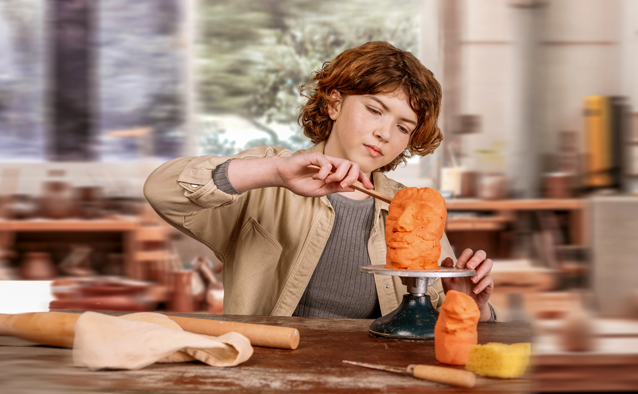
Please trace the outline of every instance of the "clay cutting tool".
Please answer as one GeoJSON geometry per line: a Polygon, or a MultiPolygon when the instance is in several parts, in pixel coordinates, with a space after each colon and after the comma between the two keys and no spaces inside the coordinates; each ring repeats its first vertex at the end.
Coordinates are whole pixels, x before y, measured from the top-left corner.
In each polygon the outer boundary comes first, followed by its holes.
{"type": "Polygon", "coordinates": [[[455,386],[470,388],[474,387],[476,381],[476,377],[474,373],[468,371],[450,368],[425,365],[411,364],[406,368],[387,366],[383,365],[343,360],[344,363],[374,369],[390,372],[398,373],[415,377],[421,379],[444,384],[455,386]]]}

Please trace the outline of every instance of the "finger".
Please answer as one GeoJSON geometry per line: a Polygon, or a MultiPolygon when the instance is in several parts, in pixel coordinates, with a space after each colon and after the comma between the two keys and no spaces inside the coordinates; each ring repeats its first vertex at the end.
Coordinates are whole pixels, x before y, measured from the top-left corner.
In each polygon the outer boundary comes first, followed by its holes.
{"type": "Polygon", "coordinates": [[[330,175],[331,171],[333,170],[333,166],[331,162],[323,155],[316,155],[311,158],[313,164],[320,166],[320,170],[315,174],[313,175],[313,179],[321,180],[326,181],[327,176],[330,175]]]}
{"type": "Polygon", "coordinates": [[[336,182],[339,184],[341,184],[343,180],[347,175],[349,171],[352,164],[351,162],[346,161],[342,161],[337,167],[333,174],[331,175],[327,178],[329,182],[336,182]]]}
{"type": "Polygon", "coordinates": [[[358,177],[357,179],[368,189],[374,189],[374,186],[371,181],[370,178],[361,171],[359,171],[358,177]]]}
{"type": "Polygon", "coordinates": [[[484,277],[490,274],[491,270],[493,266],[493,261],[490,259],[485,259],[479,266],[476,270],[476,274],[471,278],[472,282],[476,283],[484,277]]]}
{"type": "Polygon", "coordinates": [[[454,261],[449,257],[448,257],[441,262],[441,266],[452,267],[454,267],[454,261]]]}
{"type": "Polygon", "coordinates": [[[478,294],[482,292],[483,291],[485,291],[487,295],[491,294],[494,286],[492,277],[488,275],[479,281],[479,283],[475,286],[473,290],[474,294],[478,294]]]}
{"type": "Polygon", "coordinates": [[[468,260],[469,260],[473,253],[472,249],[467,248],[463,251],[458,259],[456,263],[456,267],[459,268],[464,268],[468,260]]]}
{"type": "Polygon", "coordinates": [[[344,188],[341,184],[336,182],[332,182],[325,185],[330,187],[330,193],[338,193],[349,192],[353,192],[356,190],[351,187],[348,187],[350,186],[344,188]]]}
{"type": "Polygon", "coordinates": [[[474,255],[466,264],[466,268],[474,269],[486,259],[486,252],[482,250],[478,250],[474,255]]]}
{"type": "Polygon", "coordinates": [[[357,181],[360,172],[359,167],[359,165],[353,162],[347,174],[343,180],[341,182],[341,186],[345,189],[350,187],[353,183],[357,181]]]}
{"type": "Polygon", "coordinates": [[[331,183],[326,183],[322,188],[322,190],[326,193],[324,194],[340,193],[345,191],[349,191],[351,190],[343,189],[339,183],[333,182],[331,183]]]}

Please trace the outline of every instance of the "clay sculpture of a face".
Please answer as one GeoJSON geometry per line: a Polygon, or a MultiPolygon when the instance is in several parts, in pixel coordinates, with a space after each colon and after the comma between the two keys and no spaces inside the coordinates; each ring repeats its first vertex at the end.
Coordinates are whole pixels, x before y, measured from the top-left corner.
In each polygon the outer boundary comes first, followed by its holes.
{"type": "Polygon", "coordinates": [[[387,250],[386,267],[394,269],[433,270],[438,269],[438,262],[441,252],[440,240],[443,235],[447,213],[444,199],[436,190],[429,188],[413,188],[402,188],[393,198],[389,208],[389,212],[386,221],[386,236],[387,250]]]}
{"type": "Polygon", "coordinates": [[[446,293],[446,297],[442,304],[440,313],[435,326],[435,355],[438,362],[447,364],[456,365],[465,365],[472,346],[477,344],[478,339],[477,332],[477,325],[480,318],[480,312],[476,303],[471,297],[465,294],[454,290],[451,290],[446,293]]]}

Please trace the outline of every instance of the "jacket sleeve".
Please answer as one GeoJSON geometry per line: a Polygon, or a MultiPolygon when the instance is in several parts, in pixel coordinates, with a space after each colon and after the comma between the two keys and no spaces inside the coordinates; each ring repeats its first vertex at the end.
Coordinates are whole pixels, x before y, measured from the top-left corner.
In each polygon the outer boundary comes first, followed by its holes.
{"type": "Polygon", "coordinates": [[[280,149],[278,153],[273,147],[256,147],[229,157],[209,156],[177,158],[163,164],[150,174],[144,185],[144,195],[154,210],[168,223],[186,234],[208,246],[223,263],[228,257],[232,242],[239,232],[245,205],[252,192],[258,192],[258,189],[239,194],[227,194],[217,187],[212,177],[212,172],[216,167],[233,158],[246,159],[278,155],[289,156],[291,151],[280,149]]]}

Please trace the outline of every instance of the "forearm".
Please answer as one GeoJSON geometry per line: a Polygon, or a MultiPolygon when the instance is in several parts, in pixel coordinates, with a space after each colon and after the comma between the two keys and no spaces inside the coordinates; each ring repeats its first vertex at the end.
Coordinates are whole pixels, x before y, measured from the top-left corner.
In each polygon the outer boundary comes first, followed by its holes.
{"type": "Polygon", "coordinates": [[[487,303],[485,304],[484,304],[480,311],[481,313],[479,321],[482,322],[486,322],[492,318],[492,312],[490,307],[487,303]]]}
{"type": "Polygon", "coordinates": [[[250,190],[260,188],[281,186],[281,180],[278,170],[278,165],[282,158],[276,157],[269,157],[265,158],[233,160],[228,164],[227,176],[228,180],[232,185],[234,189],[241,193],[250,190]]]}

